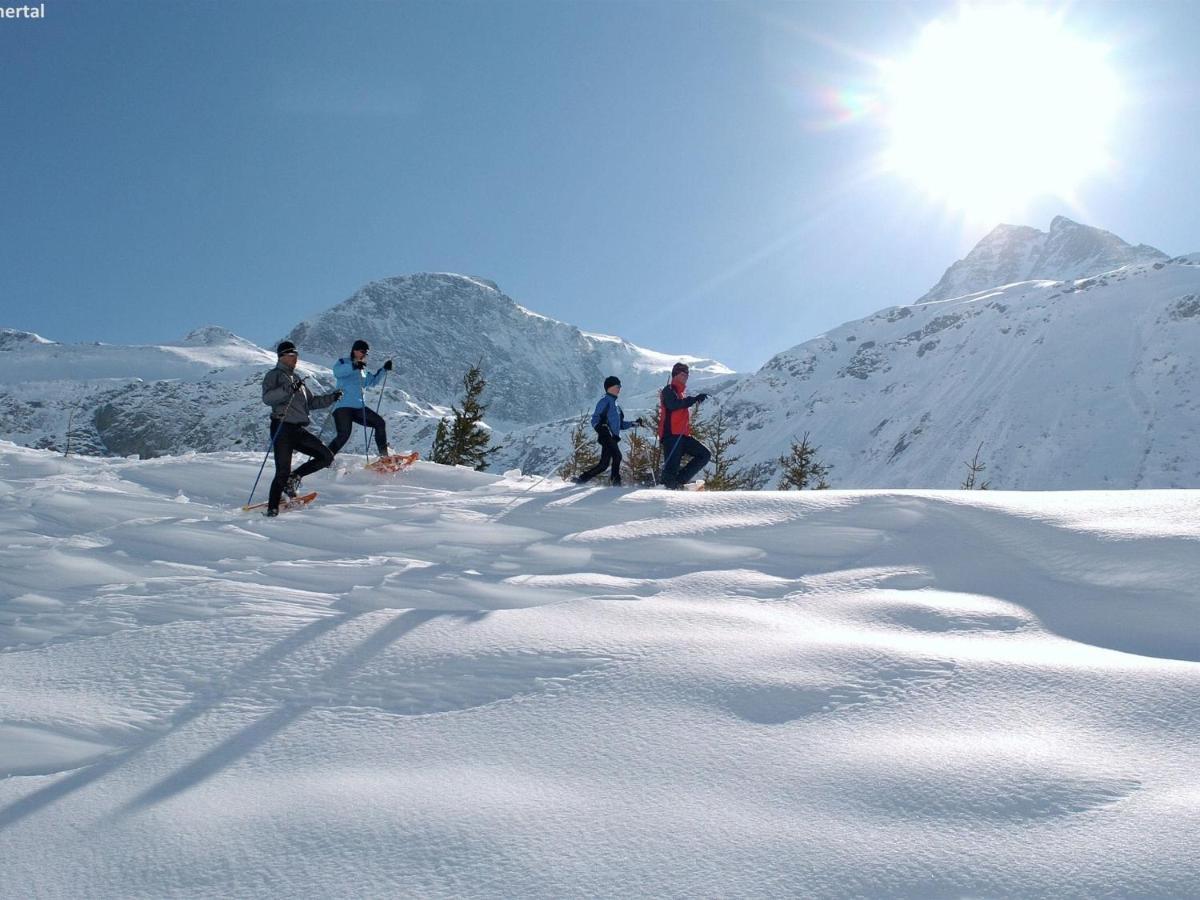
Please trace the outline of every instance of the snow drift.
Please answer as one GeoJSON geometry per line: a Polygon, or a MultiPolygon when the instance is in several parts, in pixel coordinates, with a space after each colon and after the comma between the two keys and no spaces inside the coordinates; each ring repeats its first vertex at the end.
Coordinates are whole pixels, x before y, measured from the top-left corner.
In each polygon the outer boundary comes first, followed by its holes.
{"type": "Polygon", "coordinates": [[[693,494],[572,488],[558,481],[493,476],[424,464],[397,479],[376,479],[344,455],[339,470],[308,479],[321,496],[313,507],[271,521],[239,511],[260,458],[234,452],[152,460],[70,459],[0,443],[0,882],[20,895],[198,897],[931,896],[1185,896],[1200,879],[1194,759],[1200,751],[1199,500],[1193,492],[1079,493],[858,492],[693,494]]]}

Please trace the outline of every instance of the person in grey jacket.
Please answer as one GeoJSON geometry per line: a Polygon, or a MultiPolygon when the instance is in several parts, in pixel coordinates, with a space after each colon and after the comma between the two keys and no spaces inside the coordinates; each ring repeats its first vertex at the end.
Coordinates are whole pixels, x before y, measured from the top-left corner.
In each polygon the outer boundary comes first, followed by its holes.
{"type": "Polygon", "coordinates": [[[291,341],[283,341],[277,347],[278,365],[265,374],[262,385],[262,401],[271,407],[270,435],[273,442],[275,473],[269,491],[267,517],[277,516],[283,492],[295,496],[304,477],[330,465],[335,456],[319,439],[304,427],[310,423],[309,410],[330,406],[343,396],[340,390],[321,395],[314,395],[295,372],[299,353],[291,341]],[[312,457],[293,473],[291,469],[292,453],[298,451],[312,457]]]}

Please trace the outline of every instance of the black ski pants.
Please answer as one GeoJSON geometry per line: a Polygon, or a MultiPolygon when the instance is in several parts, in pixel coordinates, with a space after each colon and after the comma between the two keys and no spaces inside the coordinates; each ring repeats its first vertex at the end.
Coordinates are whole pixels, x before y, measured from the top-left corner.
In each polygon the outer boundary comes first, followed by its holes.
{"type": "Polygon", "coordinates": [[[333,417],[337,432],[335,438],[329,443],[329,450],[336,455],[350,438],[353,424],[357,424],[374,429],[375,440],[380,457],[387,454],[387,444],[386,425],[384,419],[369,408],[365,407],[357,409],[341,407],[333,410],[333,417]]]}
{"type": "Polygon", "coordinates": [[[288,479],[292,475],[302,478],[332,464],[335,456],[320,440],[303,426],[296,423],[279,423],[272,418],[271,427],[275,464],[275,474],[270,486],[268,505],[270,509],[278,509],[284,488],[288,479]],[[293,473],[291,469],[292,455],[295,450],[312,457],[293,473]]]}
{"type": "Polygon", "coordinates": [[[623,459],[618,440],[606,426],[597,430],[597,438],[601,448],[601,458],[597,464],[580,475],[577,479],[579,483],[585,483],[600,474],[607,468],[611,467],[610,483],[614,485],[621,485],[620,467],[623,459]]]}
{"type": "Polygon", "coordinates": [[[710,461],[711,453],[704,445],[690,436],[669,436],[663,439],[662,447],[666,460],[662,476],[663,485],[670,487],[687,483],[710,461]],[[681,460],[686,456],[690,457],[688,464],[680,471],[681,460]]]}

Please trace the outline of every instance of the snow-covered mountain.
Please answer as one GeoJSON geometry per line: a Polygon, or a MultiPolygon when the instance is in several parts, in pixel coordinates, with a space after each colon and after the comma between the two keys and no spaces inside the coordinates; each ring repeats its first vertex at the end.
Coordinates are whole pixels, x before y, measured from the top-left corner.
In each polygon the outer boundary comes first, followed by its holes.
{"type": "Polygon", "coordinates": [[[647,392],[664,384],[671,366],[680,359],[689,362],[697,382],[729,377],[733,372],[717,361],[650,351],[613,336],[590,333],[523,308],[490,281],[461,275],[424,273],[372,282],[332,309],[294,327],[286,337],[296,343],[304,357],[327,364],[348,353],[353,339],[364,338],[371,344],[373,365],[393,356],[398,366],[392,377],[411,397],[446,405],[460,397],[462,378],[468,366],[479,361],[488,381],[489,422],[502,429],[531,425],[571,414],[594,405],[606,375],[620,374],[625,396],[647,392]]]}
{"type": "Polygon", "coordinates": [[[1143,244],[1132,246],[1110,232],[1077,223],[1063,216],[1056,216],[1047,233],[1029,226],[999,225],[980,241],[967,256],[950,267],[939,282],[916,302],[925,303],[957,297],[995,287],[1030,280],[1065,280],[1081,278],[1113,270],[1125,266],[1168,259],[1167,254],[1143,244]]]}
{"type": "MultiPolygon", "coordinates": [[[[713,394],[707,417],[722,403],[740,443],[736,448],[762,485],[775,482],[777,457],[806,430],[834,468],[832,482],[843,487],[956,487],[978,446],[993,486],[1010,488],[1187,487],[1198,486],[1196,360],[1200,353],[1200,253],[1162,260],[1163,253],[1058,217],[1047,233],[1004,225],[993,231],[916,304],[883,310],[779,354],[753,375],[736,376],[717,362],[648,351],[615,337],[589,333],[526,310],[483,278],[423,273],[371,283],[335,308],[290,330],[316,387],[332,384],[327,366],[359,336],[371,341],[376,365],[390,356],[398,362],[382,402],[393,445],[428,451],[438,419],[460,395],[460,378],[468,365],[481,360],[488,380],[489,419],[501,447],[492,469],[548,472],[566,457],[572,420],[593,406],[603,376],[618,372],[624,381],[622,404],[631,418],[649,410],[672,362],[683,357],[693,364],[692,388],[713,394]]],[[[275,355],[224,329],[209,326],[171,344],[143,347],[58,344],[28,332],[0,331],[0,436],[30,446],[64,448],[68,431],[77,452],[147,456],[261,446],[265,430],[258,383],[275,355]]]]}
{"type": "MultiPolygon", "coordinates": [[[[225,329],[211,326],[195,330],[177,342],[159,345],[63,344],[26,332],[0,329],[0,436],[30,446],[64,449],[90,454],[151,456],[259,445],[265,426],[265,408],[261,404],[259,386],[263,372],[275,363],[276,355],[225,329]]],[[[308,365],[300,366],[304,374],[329,374],[308,365]]]]}
{"type": "Polygon", "coordinates": [[[807,431],[834,468],[832,482],[838,487],[958,487],[967,474],[965,464],[977,450],[994,487],[1018,489],[1200,487],[1200,393],[1200,264],[1182,258],[1135,265],[1081,280],[1021,282],[952,299],[891,308],[842,326],[780,354],[718,396],[741,439],[736,449],[764,483],[775,483],[777,457],[807,431]]]}

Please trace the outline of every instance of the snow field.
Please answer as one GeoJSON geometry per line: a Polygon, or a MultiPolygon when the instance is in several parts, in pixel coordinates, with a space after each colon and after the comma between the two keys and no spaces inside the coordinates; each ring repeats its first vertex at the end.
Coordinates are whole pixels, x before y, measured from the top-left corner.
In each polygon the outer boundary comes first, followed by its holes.
{"type": "Polygon", "coordinates": [[[305,481],[321,495],[309,509],[270,520],[240,511],[261,456],[225,452],[150,460],[70,459],[3,443],[0,453],[0,894],[49,897],[484,896],[1188,896],[1200,876],[1195,760],[1200,746],[1200,641],[1196,618],[1200,497],[1186,491],[1023,494],[946,492],[688,493],[580,488],[530,477],[501,477],[423,464],[393,479],[362,471],[354,455],[305,481]]]}

